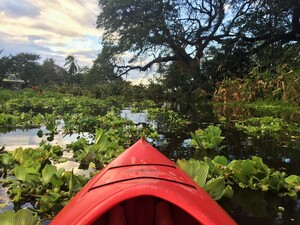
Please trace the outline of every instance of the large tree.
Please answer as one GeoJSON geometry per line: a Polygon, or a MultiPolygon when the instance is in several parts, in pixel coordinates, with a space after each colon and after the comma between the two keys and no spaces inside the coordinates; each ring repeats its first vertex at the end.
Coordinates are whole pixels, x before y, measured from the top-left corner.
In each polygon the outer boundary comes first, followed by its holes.
{"type": "Polygon", "coordinates": [[[35,83],[38,78],[40,71],[40,66],[38,62],[40,58],[40,56],[35,54],[22,52],[17,54],[13,56],[5,56],[0,59],[0,70],[1,78],[11,73],[18,74],[19,77],[27,82],[31,83],[35,83]]]}
{"type": "Polygon", "coordinates": [[[157,63],[166,63],[171,62],[191,74],[199,74],[200,62],[208,48],[214,46],[218,48],[227,45],[224,55],[240,54],[239,60],[241,64],[247,56],[254,54],[271,45],[278,42],[282,45],[291,42],[299,42],[300,30],[300,8],[298,0],[194,0],[128,0],[124,1],[116,0],[99,0],[100,12],[97,22],[97,27],[106,30],[103,37],[104,51],[112,53],[110,60],[119,75],[125,74],[132,69],[146,70],[157,63]]]}
{"type": "Polygon", "coordinates": [[[111,83],[122,78],[118,76],[114,70],[114,66],[113,62],[116,57],[114,55],[107,46],[104,46],[102,50],[95,61],[94,60],[92,68],[88,71],[88,72],[85,77],[85,83],[89,85],[100,83],[111,83]]]}
{"type": "Polygon", "coordinates": [[[48,58],[44,60],[42,65],[41,66],[41,74],[38,84],[46,86],[53,84],[58,84],[63,83],[64,79],[65,81],[65,77],[64,75],[65,71],[62,67],[58,66],[52,58],[48,58]]]}

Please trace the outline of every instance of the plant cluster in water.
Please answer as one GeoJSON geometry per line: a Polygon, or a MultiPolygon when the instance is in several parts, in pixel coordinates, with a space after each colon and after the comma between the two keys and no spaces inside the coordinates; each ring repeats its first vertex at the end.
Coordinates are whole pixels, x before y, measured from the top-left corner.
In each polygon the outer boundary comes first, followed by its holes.
{"type": "Polygon", "coordinates": [[[217,126],[210,125],[212,126],[208,126],[205,130],[199,129],[194,132],[190,132],[192,139],[190,144],[194,147],[200,149],[213,149],[217,147],[222,141],[224,138],[225,137],[221,136],[221,129],[217,126]]]}
{"type": "Polygon", "coordinates": [[[297,192],[300,186],[300,177],[295,175],[288,176],[286,173],[272,170],[264,163],[260,157],[254,156],[250,159],[242,160],[234,160],[229,162],[227,158],[223,156],[217,156],[213,159],[205,157],[203,161],[198,161],[193,159],[187,160],[178,160],[176,163],[213,197],[217,200],[223,197],[231,197],[233,194],[232,185],[237,185],[241,188],[250,188],[253,190],[270,191],[276,193],[281,197],[288,196],[293,198],[297,198],[297,192]]]}
{"type": "Polygon", "coordinates": [[[25,149],[19,148],[12,152],[8,152],[0,154],[1,176],[6,179],[1,180],[2,186],[7,188],[7,192],[13,203],[15,210],[20,209],[25,203],[31,203],[31,210],[37,212],[41,217],[48,218],[53,216],[58,213],[74,194],[80,190],[87,181],[85,177],[79,175],[75,175],[72,171],[66,171],[63,169],[57,169],[57,166],[52,165],[52,161],[57,161],[61,162],[62,149],[58,146],[52,146],[43,142],[42,143],[40,148],[33,149],[29,148],[25,149]]]}
{"type": "Polygon", "coordinates": [[[250,135],[257,136],[257,137],[264,136],[271,136],[282,135],[282,133],[288,134],[295,133],[300,133],[300,131],[299,126],[298,128],[296,124],[289,124],[283,121],[282,119],[269,116],[263,116],[265,117],[261,117],[249,118],[242,121],[237,121],[234,126],[238,129],[243,131],[250,135]]]}
{"type": "MultiPolygon", "coordinates": [[[[161,134],[174,133],[185,128],[188,122],[177,113],[169,109],[155,107],[152,101],[134,102],[134,110],[148,112],[148,120],[155,120],[160,123],[158,128],[137,126],[132,122],[118,116],[124,105],[130,106],[129,102],[124,103],[124,99],[114,97],[103,100],[56,94],[46,92],[42,95],[35,95],[30,89],[16,93],[4,91],[3,97],[0,101],[0,126],[11,129],[37,127],[45,126],[48,132],[38,131],[37,135],[41,137],[45,135],[50,143],[57,133],[58,120],[64,120],[63,131],[65,135],[76,133],[88,132],[92,136],[92,141],[81,138],[67,146],[65,150],[72,152],[75,160],[79,162],[83,168],[92,167],[98,170],[102,168],[109,162],[141,137],[146,137],[152,140],[160,140],[161,134]]],[[[39,148],[17,149],[13,152],[2,151],[0,155],[0,175],[2,184],[7,190],[9,196],[17,210],[26,205],[41,218],[52,218],[88,180],[87,178],[56,167],[54,163],[66,161],[62,156],[63,151],[62,147],[50,145],[46,141],[42,141],[39,148]]],[[[205,157],[201,162],[194,159],[186,160],[178,160],[177,164],[183,169],[214,198],[231,197],[233,193],[233,186],[244,188],[250,188],[254,190],[271,191],[283,196],[295,197],[300,184],[300,178],[295,175],[289,176],[283,172],[273,170],[263,163],[261,158],[257,157],[250,159],[229,161],[223,156],[217,156],[213,159],[205,157]]],[[[255,118],[236,123],[236,127],[252,134],[259,135],[276,133],[293,127],[287,125],[280,119],[264,117],[259,119],[255,118]]],[[[219,126],[208,126],[207,128],[191,132],[191,146],[200,150],[217,149],[224,138],[219,126]]],[[[10,212],[4,215],[14,217],[17,215],[10,212]]]]}
{"type": "Polygon", "coordinates": [[[42,225],[44,224],[40,221],[38,221],[38,215],[35,213],[34,215],[30,210],[26,209],[21,209],[16,212],[15,212],[11,210],[7,211],[0,215],[0,225],[42,225]]]}

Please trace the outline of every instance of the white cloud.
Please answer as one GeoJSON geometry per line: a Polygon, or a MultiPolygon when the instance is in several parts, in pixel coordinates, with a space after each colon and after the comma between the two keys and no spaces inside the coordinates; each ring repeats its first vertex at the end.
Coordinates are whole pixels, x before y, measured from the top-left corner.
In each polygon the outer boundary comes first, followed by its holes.
{"type": "Polygon", "coordinates": [[[62,0],[40,1],[18,0],[19,1],[1,0],[0,5],[0,19],[1,23],[0,30],[0,49],[5,48],[2,54],[9,55],[13,55],[19,52],[29,52],[39,54],[43,59],[52,58],[60,65],[64,65],[64,60],[69,54],[73,54],[81,66],[91,65],[97,54],[100,48],[99,39],[102,34],[100,30],[96,29],[96,18],[99,13],[98,0],[92,0],[87,1],[79,0],[62,0]]]}

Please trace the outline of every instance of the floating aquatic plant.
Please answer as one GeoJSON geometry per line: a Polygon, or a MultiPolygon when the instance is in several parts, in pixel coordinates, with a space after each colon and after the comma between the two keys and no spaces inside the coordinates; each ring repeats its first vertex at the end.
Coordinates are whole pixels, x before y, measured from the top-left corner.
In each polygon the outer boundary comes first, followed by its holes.
{"type": "Polygon", "coordinates": [[[192,138],[191,143],[191,145],[199,149],[213,149],[217,147],[222,141],[224,138],[225,137],[221,136],[221,129],[217,126],[216,126],[210,125],[212,126],[208,126],[205,130],[199,129],[194,132],[196,133],[190,132],[192,138]]]}

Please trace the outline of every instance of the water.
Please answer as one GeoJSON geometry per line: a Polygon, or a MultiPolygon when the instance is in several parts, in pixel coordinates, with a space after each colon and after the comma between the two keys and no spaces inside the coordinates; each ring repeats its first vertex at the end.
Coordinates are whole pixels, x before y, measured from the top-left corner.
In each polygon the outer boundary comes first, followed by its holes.
{"type": "MultiPolygon", "coordinates": [[[[250,137],[242,132],[238,131],[231,126],[222,129],[222,135],[226,137],[222,143],[224,146],[219,152],[213,151],[207,151],[206,154],[211,157],[218,154],[226,156],[229,160],[238,159],[246,159],[252,156],[260,156],[269,167],[286,172],[288,174],[293,174],[300,175],[300,140],[296,139],[292,140],[285,136],[274,138],[270,137],[258,138],[250,137]]],[[[235,188],[235,193],[232,199],[223,199],[218,202],[240,225],[260,224],[267,225],[300,224],[300,199],[294,199],[279,197],[274,193],[269,193],[245,189],[235,188]]],[[[168,141],[168,145],[160,147],[159,143],[156,144],[159,149],[163,150],[164,154],[173,159],[180,158],[190,158],[194,154],[193,150],[189,148],[188,144],[190,136],[188,132],[193,131],[199,128],[205,128],[212,123],[218,123],[217,117],[226,115],[217,115],[216,109],[207,106],[200,109],[194,109],[188,116],[193,123],[188,126],[184,132],[175,134],[173,133],[163,134],[163,138],[168,141]]],[[[0,135],[0,146],[5,145],[7,149],[13,149],[19,146],[37,146],[42,139],[38,138],[36,134],[38,129],[32,129],[26,131],[18,130],[0,135]]],[[[144,124],[149,123],[146,113],[131,113],[129,109],[121,111],[120,117],[132,120],[137,124],[144,124]]],[[[78,135],[66,136],[56,135],[52,144],[65,144],[76,140],[78,135]]],[[[239,117],[246,116],[238,113],[234,116],[239,117]]],[[[250,112],[246,111],[248,116],[255,116],[250,112]]],[[[7,200],[2,196],[0,203],[7,200]]],[[[62,122],[59,129],[61,131],[64,122],[62,122]]],[[[234,115],[231,111],[230,116],[234,115]]],[[[77,165],[71,165],[72,168],[77,165]]],[[[68,165],[60,165],[64,167],[68,165]]],[[[153,124],[155,127],[155,120],[153,124]]]]}
{"type": "Polygon", "coordinates": [[[300,199],[295,200],[288,198],[278,198],[275,194],[256,191],[254,191],[247,189],[234,189],[235,193],[233,198],[229,199],[223,199],[218,202],[235,220],[238,224],[245,225],[251,225],[255,224],[262,225],[293,225],[300,224],[300,199]]]}
{"type": "MultiPolygon", "coordinates": [[[[38,147],[40,142],[47,139],[47,136],[45,135],[41,138],[37,136],[37,132],[41,129],[42,130],[44,134],[48,132],[44,126],[42,126],[44,127],[25,130],[19,129],[5,133],[0,133],[0,146],[5,146],[5,149],[9,151],[18,148],[18,147],[29,148],[31,147],[34,148],[38,147]]],[[[50,143],[53,145],[60,145],[61,147],[65,147],[66,145],[76,141],[78,137],[83,137],[87,139],[87,140],[91,140],[91,139],[88,133],[75,134],[69,135],[62,135],[63,127],[65,125],[63,120],[59,120],[58,123],[57,129],[58,133],[54,136],[54,140],[50,143]]]]}

